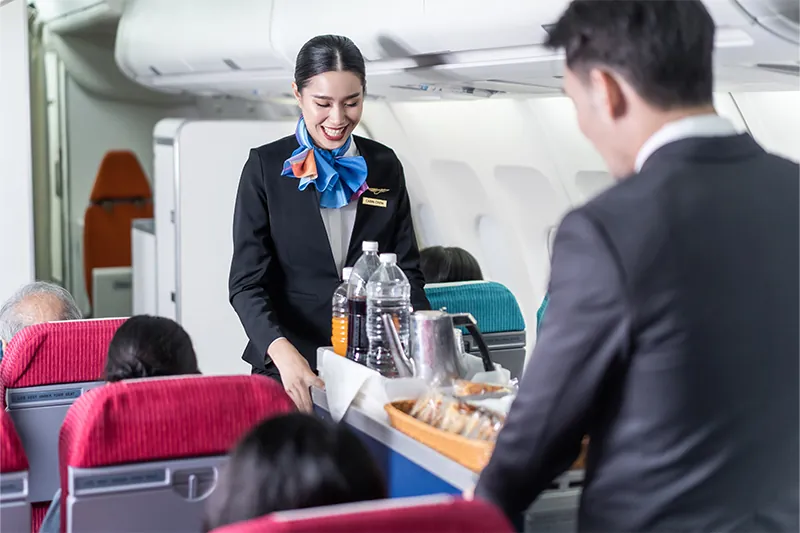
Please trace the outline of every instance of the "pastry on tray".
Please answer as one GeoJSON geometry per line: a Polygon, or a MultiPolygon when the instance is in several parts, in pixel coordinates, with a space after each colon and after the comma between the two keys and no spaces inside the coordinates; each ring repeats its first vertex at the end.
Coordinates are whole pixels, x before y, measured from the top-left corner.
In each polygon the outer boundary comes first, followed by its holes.
{"type": "Polygon", "coordinates": [[[513,394],[514,390],[510,387],[486,383],[481,383],[464,380],[455,380],[453,384],[453,393],[456,397],[471,396],[478,396],[488,394],[499,394],[497,393],[513,394]]]}
{"type": "Polygon", "coordinates": [[[409,410],[409,415],[433,427],[471,439],[494,442],[505,421],[505,417],[495,412],[459,400],[455,397],[448,397],[441,392],[434,390],[420,397],[409,410]]]}

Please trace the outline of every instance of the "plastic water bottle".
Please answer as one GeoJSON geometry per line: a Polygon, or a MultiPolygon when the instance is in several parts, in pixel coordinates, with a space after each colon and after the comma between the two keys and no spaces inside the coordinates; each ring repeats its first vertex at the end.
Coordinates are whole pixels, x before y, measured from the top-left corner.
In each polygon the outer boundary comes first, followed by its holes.
{"type": "Polygon", "coordinates": [[[369,341],[369,350],[367,360],[367,367],[375,370],[385,377],[397,377],[398,373],[393,360],[382,321],[382,315],[387,313],[391,314],[403,348],[407,354],[409,339],[410,317],[410,284],[406,276],[396,263],[396,255],[392,253],[385,253],[380,256],[381,267],[372,275],[367,285],[367,333],[369,341]]]}
{"type": "Polygon", "coordinates": [[[331,341],[335,353],[341,356],[346,356],[348,332],[348,304],[347,293],[352,267],[347,267],[343,269],[342,277],[343,281],[335,291],[332,300],[332,332],[331,341]]]}
{"type": "Polygon", "coordinates": [[[378,254],[378,242],[364,241],[362,245],[363,254],[355,264],[350,277],[347,294],[348,304],[348,322],[347,357],[356,362],[366,365],[367,355],[369,348],[369,342],[367,336],[366,318],[367,310],[367,282],[380,265],[378,254]]]}

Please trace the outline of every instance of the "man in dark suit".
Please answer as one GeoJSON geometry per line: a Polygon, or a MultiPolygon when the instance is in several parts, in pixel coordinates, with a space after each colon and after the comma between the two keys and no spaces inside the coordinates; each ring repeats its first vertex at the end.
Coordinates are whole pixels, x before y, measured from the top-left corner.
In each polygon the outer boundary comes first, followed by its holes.
{"type": "Polygon", "coordinates": [[[575,105],[581,130],[591,140],[621,183],[564,217],[554,244],[548,308],[537,345],[490,462],[482,474],[474,494],[500,506],[511,517],[521,512],[577,458],[584,434],[591,439],[578,523],[581,531],[798,531],[798,465],[799,249],[799,165],[764,151],[749,134],[737,134],[730,122],[716,115],[712,103],[712,55],[715,25],[700,0],[624,1],[575,0],[550,32],[549,47],[566,49],[565,90],[575,105]]]}

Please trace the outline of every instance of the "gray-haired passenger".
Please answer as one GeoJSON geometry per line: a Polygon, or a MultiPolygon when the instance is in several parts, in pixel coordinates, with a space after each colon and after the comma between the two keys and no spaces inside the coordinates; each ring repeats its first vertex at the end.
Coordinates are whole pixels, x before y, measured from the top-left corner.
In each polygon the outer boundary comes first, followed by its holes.
{"type": "Polygon", "coordinates": [[[72,295],[65,289],[53,283],[38,281],[26,285],[22,287],[4,303],[0,310],[0,360],[2,360],[2,353],[4,348],[17,333],[27,326],[46,322],[66,320],[77,320],[83,317],[72,295]]]}

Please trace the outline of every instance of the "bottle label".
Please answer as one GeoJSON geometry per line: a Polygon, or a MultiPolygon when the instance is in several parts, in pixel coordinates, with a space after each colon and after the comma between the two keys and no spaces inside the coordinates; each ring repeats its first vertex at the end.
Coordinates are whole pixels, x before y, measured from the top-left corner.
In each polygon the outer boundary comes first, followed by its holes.
{"type": "Polygon", "coordinates": [[[366,300],[360,299],[351,299],[348,303],[349,312],[348,315],[348,330],[347,353],[349,358],[359,361],[365,357],[369,349],[369,343],[367,335],[367,326],[366,315],[367,307],[366,300]]]}

